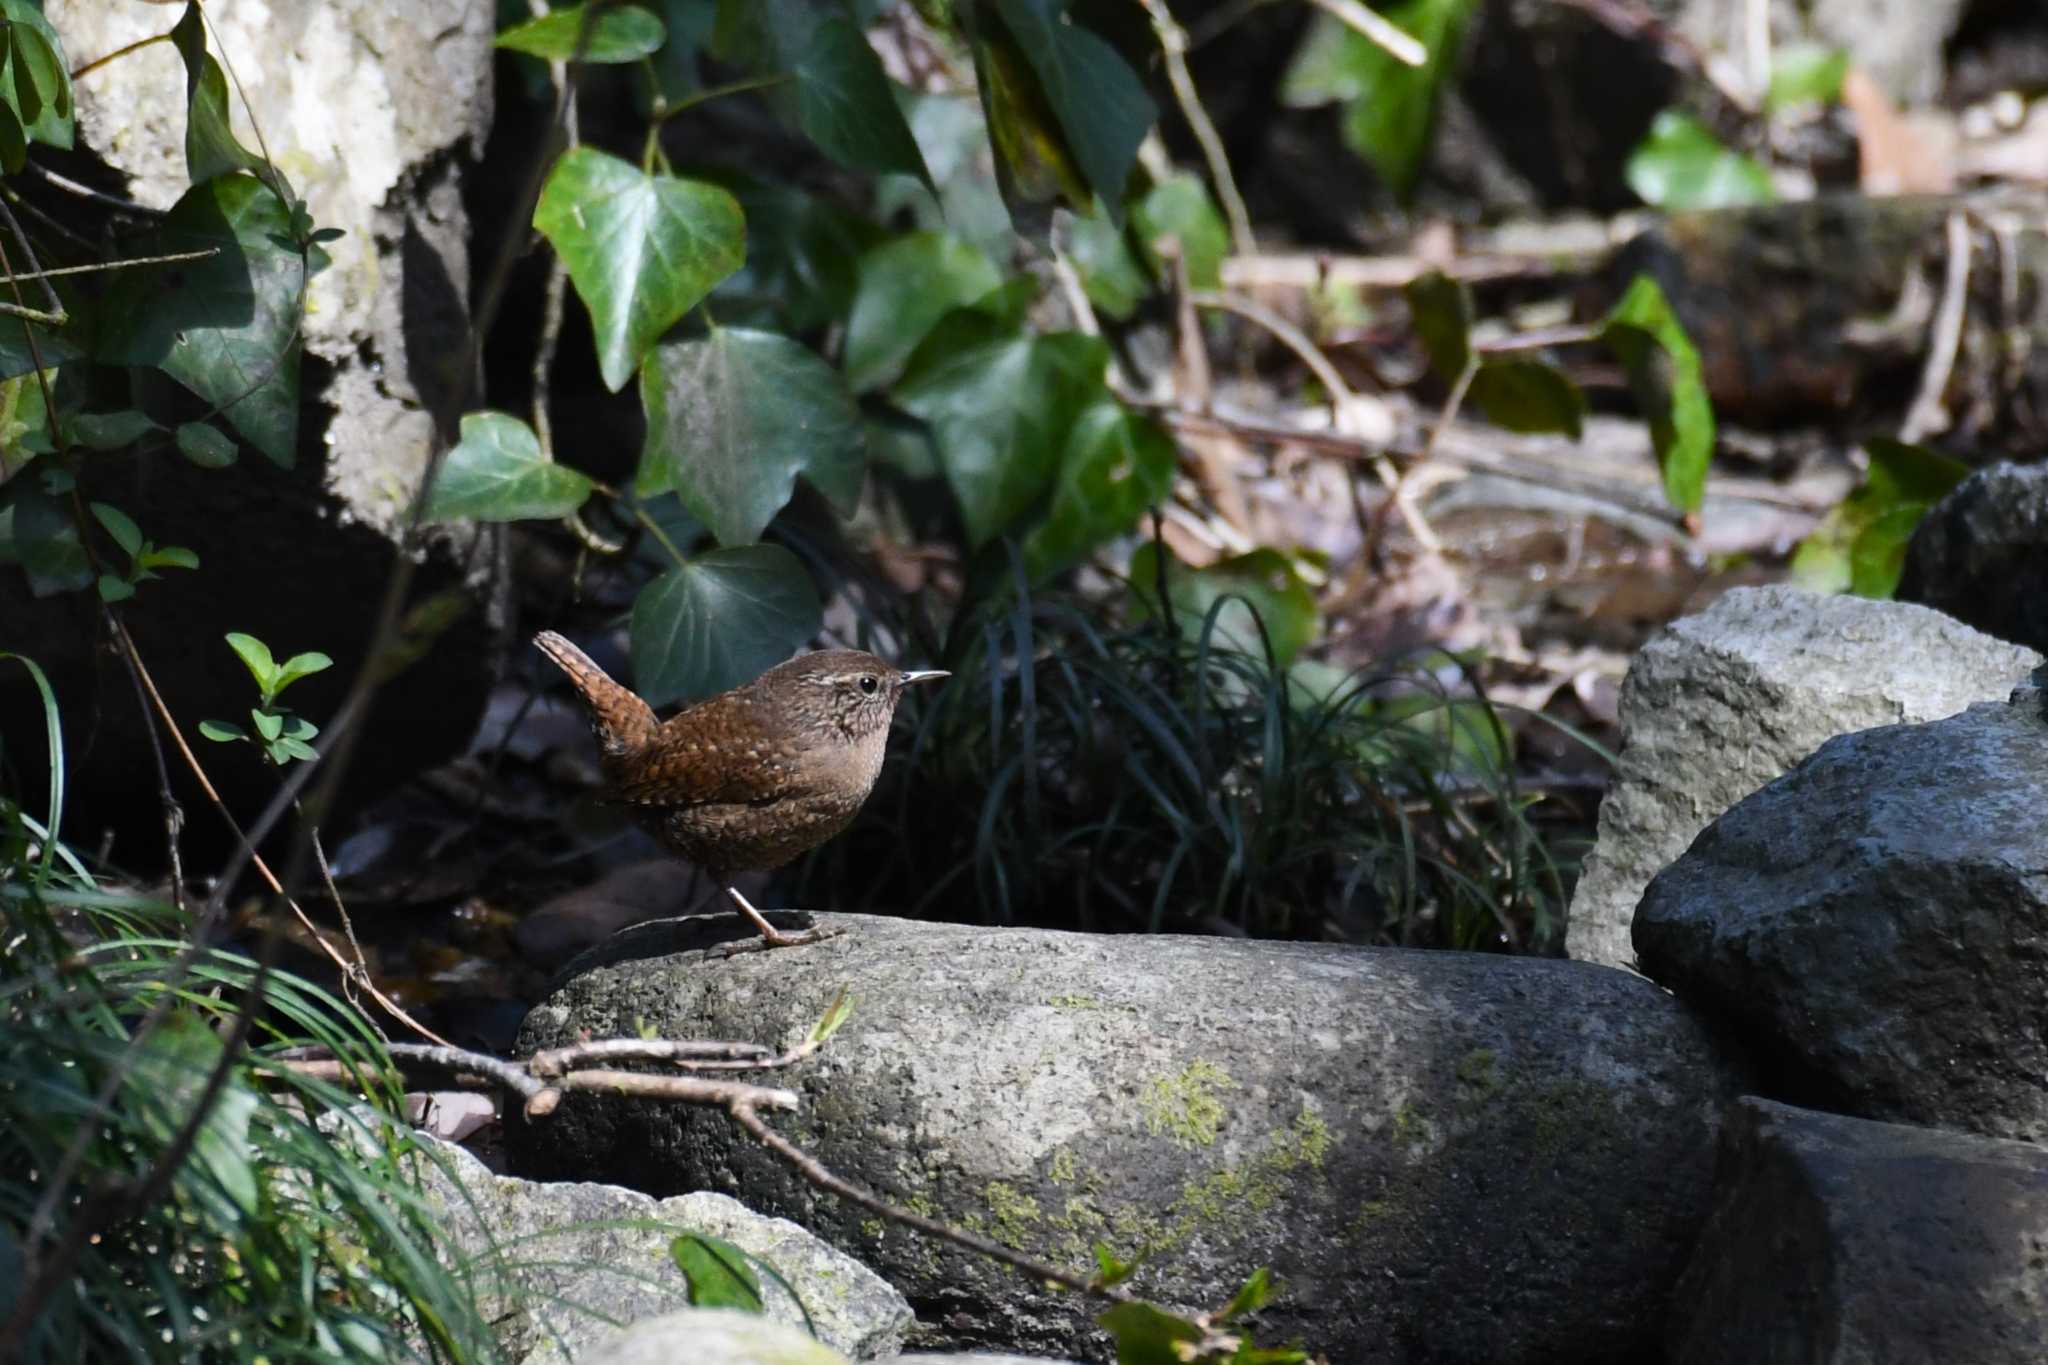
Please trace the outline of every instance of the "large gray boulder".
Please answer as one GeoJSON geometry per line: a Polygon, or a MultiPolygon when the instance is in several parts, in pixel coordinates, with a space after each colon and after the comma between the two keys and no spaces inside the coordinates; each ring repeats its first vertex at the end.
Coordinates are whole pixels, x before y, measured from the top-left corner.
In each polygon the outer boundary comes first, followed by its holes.
{"type": "Polygon", "coordinates": [[[1731,590],[1705,611],[1675,622],[1650,640],[1632,662],[1619,698],[1623,739],[1615,781],[1599,812],[1598,837],[1570,905],[1566,944],[1570,957],[1616,965],[1634,965],[1630,928],[1644,889],[1717,815],[1785,772],[1835,735],[1886,724],[1944,718],[1975,702],[2003,698],[2042,658],[2030,650],[1994,640],[1927,608],[1772,586],[1731,590]]]}
{"type": "Polygon", "coordinates": [[[644,1320],[598,1341],[579,1358],[579,1365],[848,1365],[847,1357],[788,1324],[729,1309],[684,1308],[660,1317],[644,1320]]]}
{"type": "Polygon", "coordinates": [[[2038,1140],[2048,1136],[2048,853],[2048,728],[2037,688],[2029,686],[2007,703],[1982,704],[1941,722],[1872,729],[1830,741],[1805,763],[1724,813],[1679,860],[1652,882],[1635,920],[1635,944],[1645,970],[1753,1048],[1774,1098],[1855,1115],[2038,1140]]]}
{"type": "Polygon", "coordinates": [[[2048,1219],[2048,1152],[2036,1145],[1827,1115],[1747,1096],[1734,1107],[1724,1128],[1714,1211],[1676,1294],[1669,1344],[1669,1365],[1871,1365],[1878,1362],[1967,1362],[1971,1365],[2035,1365],[2048,1357],[2048,1262],[2041,1250],[2048,1219]]]}
{"type": "MultiPolygon", "coordinates": [[[[1706,1205],[1715,1125],[1736,1080],[1687,1008],[1640,977],[1564,961],[1167,936],[1117,937],[821,915],[847,935],[803,949],[712,960],[704,945],[739,932],[729,916],[670,921],[630,929],[572,967],[570,978],[528,1017],[521,1050],[649,1029],[665,1037],[798,1042],[846,986],[858,995],[851,1019],[816,1059],[773,1078],[803,1094],[801,1111],[773,1117],[777,1127],[843,1177],[1071,1269],[1091,1267],[1093,1242],[1146,1259],[1135,1288],[1169,1306],[1219,1308],[1256,1267],[1270,1266],[1288,1292],[1261,1316],[1260,1341],[1292,1339],[1342,1362],[1627,1360],[1649,1347],[1706,1205]]],[[[524,1175],[625,1180],[657,1193],[709,1187],[803,1223],[903,1287],[940,1344],[1101,1357],[1091,1305],[824,1196],[717,1112],[577,1093],[549,1118],[513,1126],[508,1151],[524,1175]]]]}
{"type": "Polygon", "coordinates": [[[2048,646],[2048,465],[1997,464],[1975,471],[1930,510],[1913,533],[1898,590],[1901,600],[1924,603],[1997,637],[2038,649],[2048,646]]]}

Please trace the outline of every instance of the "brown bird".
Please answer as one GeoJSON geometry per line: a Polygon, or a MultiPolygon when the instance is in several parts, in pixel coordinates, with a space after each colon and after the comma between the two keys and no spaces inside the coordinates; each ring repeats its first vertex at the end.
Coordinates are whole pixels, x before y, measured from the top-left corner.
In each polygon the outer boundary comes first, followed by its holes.
{"type": "Polygon", "coordinates": [[[830,650],[801,655],[771,669],[753,682],[692,705],[662,723],[642,698],[613,680],[582,651],[555,632],[541,632],[533,642],[565,672],[587,704],[600,752],[606,800],[634,807],[641,823],[669,850],[704,869],[760,931],[765,947],[794,946],[828,936],[817,930],[792,935],[776,929],[729,881],[735,872],[777,868],[832,837],[851,823],[879,775],[893,714],[907,686],[949,676],[945,671],[901,671],[863,650],[830,650]]]}

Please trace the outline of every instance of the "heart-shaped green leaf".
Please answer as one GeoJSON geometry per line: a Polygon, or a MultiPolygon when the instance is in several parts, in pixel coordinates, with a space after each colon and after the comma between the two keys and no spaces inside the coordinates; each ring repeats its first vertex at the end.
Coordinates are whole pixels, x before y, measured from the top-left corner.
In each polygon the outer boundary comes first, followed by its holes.
{"type": "Polygon", "coordinates": [[[1928,510],[1968,474],[1967,466],[1922,447],[1877,437],[1864,444],[1871,463],[1865,484],[1824,516],[1794,554],[1790,566],[1793,582],[1818,591],[1847,591],[1874,598],[1889,598],[1897,587],[1912,534],[1928,510]]]}
{"type": "Polygon", "coordinates": [[[1700,507],[1715,439],[1715,421],[1698,353],[1655,279],[1639,274],[1607,320],[1601,338],[1620,358],[1647,423],[1662,470],[1667,498],[1676,507],[1690,514],[1700,507]]]}
{"type": "Polygon", "coordinates": [[[625,387],[651,345],[745,260],[745,224],[737,201],[725,190],[709,183],[646,174],[625,161],[584,145],[565,151],[551,171],[535,211],[534,225],[558,251],[592,319],[601,376],[613,392],[625,387]]]}
{"type": "Polygon", "coordinates": [[[298,251],[288,245],[291,214],[271,189],[246,175],[223,175],[189,189],[137,254],[157,255],[213,250],[212,258],[141,267],[115,275],[100,305],[95,358],[107,364],[157,367],[225,414],[232,427],[274,463],[289,468],[295,459],[304,265],[298,251]]]}
{"type": "Polygon", "coordinates": [[[575,60],[593,64],[615,64],[637,61],[661,49],[667,34],[659,16],[637,5],[599,6],[587,3],[561,7],[503,30],[496,39],[496,46],[553,61],[575,60]]]}
{"type": "MultiPolygon", "coordinates": [[[[977,547],[1011,530],[1051,487],[1071,428],[1082,409],[1104,392],[1108,350],[1103,340],[1072,333],[1036,335],[1013,332],[961,346],[950,324],[933,331],[892,394],[899,406],[930,425],[945,473],[959,503],[971,543],[977,547]]],[[[970,336],[987,323],[971,314],[955,314],[970,336]]]]}
{"type": "Polygon", "coordinates": [[[858,393],[892,382],[933,326],[948,312],[982,298],[1002,283],[1000,272],[984,253],[959,239],[937,232],[912,232],[867,252],[859,261],[857,286],[848,319],[844,358],[849,384],[858,393]]]}
{"type": "Polygon", "coordinates": [[[641,370],[641,394],[648,425],[635,492],[646,498],[674,488],[690,511],[726,546],[752,543],[791,497],[797,475],[804,474],[846,512],[859,497],[862,473],[862,431],[859,412],[836,371],[801,343],[780,334],[720,327],[704,339],[664,342],[651,351],[641,370]]]}
{"type": "Polygon", "coordinates": [[[524,422],[507,414],[488,410],[466,414],[461,421],[459,443],[444,456],[427,503],[426,518],[439,521],[468,518],[490,522],[565,516],[580,507],[594,488],[588,476],[547,459],[532,429],[524,422]]]}
{"type": "Polygon", "coordinates": [[[1526,359],[1487,360],[1473,377],[1468,396],[1493,423],[1514,432],[1566,434],[1578,440],[1587,403],[1582,392],[1561,370],[1544,362],[1526,359]]]}
{"type": "Polygon", "coordinates": [[[1669,108],[1658,114],[1647,136],[1629,158],[1624,174],[1628,184],[1646,203],[1670,210],[1706,209],[1772,203],[1776,196],[1770,173],[1762,164],[1725,146],[1698,118],[1669,108]]]}
{"type": "Polygon", "coordinates": [[[795,555],[779,545],[751,545],[714,550],[670,571],[643,590],[632,608],[630,635],[636,687],[651,705],[661,706],[679,699],[703,697],[747,682],[785,658],[820,629],[822,611],[813,582],[795,555]]]}
{"type": "Polygon", "coordinates": [[[1104,397],[1083,411],[1069,433],[1048,515],[1022,542],[1026,571],[1035,582],[1071,566],[1108,541],[1134,528],[1147,510],[1169,495],[1178,457],[1173,439],[1150,418],[1126,410],[1112,398],[1104,397]]]}

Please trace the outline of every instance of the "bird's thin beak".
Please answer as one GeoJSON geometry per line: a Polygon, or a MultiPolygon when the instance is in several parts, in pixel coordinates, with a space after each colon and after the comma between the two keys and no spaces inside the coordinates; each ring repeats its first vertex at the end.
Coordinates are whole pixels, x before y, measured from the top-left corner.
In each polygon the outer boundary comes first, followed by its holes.
{"type": "Polygon", "coordinates": [[[949,671],[941,670],[907,671],[903,676],[902,685],[907,686],[918,683],[943,679],[951,676],[949,671]]]}

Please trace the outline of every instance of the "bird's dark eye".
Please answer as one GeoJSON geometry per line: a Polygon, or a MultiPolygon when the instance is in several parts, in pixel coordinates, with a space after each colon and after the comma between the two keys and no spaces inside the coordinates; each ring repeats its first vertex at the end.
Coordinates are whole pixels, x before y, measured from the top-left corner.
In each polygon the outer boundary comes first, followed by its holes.
{"type": "Polygon", "coordinates": [[[859,680],[859,687],[864,694],[874,694],[878,689],[880,683],[874,675],[863,675],[859,680]]]}

